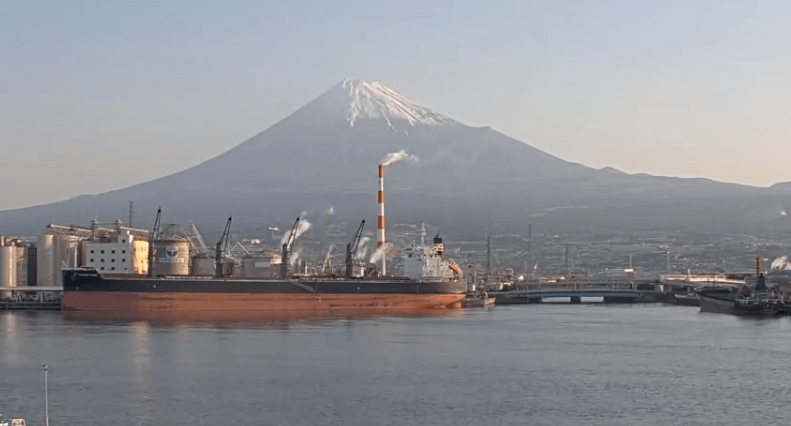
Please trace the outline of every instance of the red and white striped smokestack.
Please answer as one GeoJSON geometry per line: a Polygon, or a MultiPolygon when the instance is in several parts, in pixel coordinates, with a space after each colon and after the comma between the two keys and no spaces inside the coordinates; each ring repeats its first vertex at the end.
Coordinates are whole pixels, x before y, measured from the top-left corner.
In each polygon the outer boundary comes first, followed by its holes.
{"type": "MultiPolygon", "coordinates": [[[[380,164],[378,167],[379,179],[379,185],[378,198],[379,210],[377,234],[378,240],[377,247],[381,250],[385,250],[386,241],[385,236],[385,227],[384,204],[384,165],[380,164]]],[[[382,254],[382,275],[386,275],[386,265],[384,253],[382,254]]]]}

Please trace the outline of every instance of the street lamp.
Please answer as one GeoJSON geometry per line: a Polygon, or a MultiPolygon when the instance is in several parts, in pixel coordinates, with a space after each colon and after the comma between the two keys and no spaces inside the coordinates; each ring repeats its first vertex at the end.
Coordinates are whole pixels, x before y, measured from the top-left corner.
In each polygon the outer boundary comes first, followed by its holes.
{"type": "Polygon", "coordinates": [[[44,376],[45,398],[45,426],[49,426],[48,407],[48,388],[47,383],[48,367],[45,363],[45,365],[43,365],[44,376]]]}

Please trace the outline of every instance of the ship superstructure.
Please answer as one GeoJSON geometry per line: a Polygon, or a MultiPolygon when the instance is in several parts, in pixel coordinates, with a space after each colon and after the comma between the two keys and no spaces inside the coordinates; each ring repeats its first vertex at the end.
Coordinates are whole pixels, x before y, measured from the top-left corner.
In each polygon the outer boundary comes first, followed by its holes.
{"type": "Polygon", "coordinates": [[[404,276],[416,281],[434,281],[462,279],[462,270],[452,261],[447,261],[443,259],[444,249],[444,245],[441,238],[438,233],[433,240],[433,245],[429,246],[425,245],[425,224],[422,223],[420,233],[420,245],[413,244],[405,249],[403,257],[404,276]]]}

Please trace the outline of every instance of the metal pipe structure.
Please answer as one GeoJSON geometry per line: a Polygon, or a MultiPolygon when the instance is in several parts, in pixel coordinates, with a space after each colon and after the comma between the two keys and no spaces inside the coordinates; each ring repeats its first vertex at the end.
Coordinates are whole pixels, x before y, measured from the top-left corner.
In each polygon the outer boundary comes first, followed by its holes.
{"type": "MultiPolygon", "coordinates": [[[[378,202],[379,206],[378,227],[377,231],[378,241],[377,245],[378,249],[384,251],[386,243],[385,234],[384,198],[384,164],[378,165],[379,181],[378,202]]],[[[386,260],[383,252],[381,262],[382,263],[381,274],[386,276],[386,260]]]]}

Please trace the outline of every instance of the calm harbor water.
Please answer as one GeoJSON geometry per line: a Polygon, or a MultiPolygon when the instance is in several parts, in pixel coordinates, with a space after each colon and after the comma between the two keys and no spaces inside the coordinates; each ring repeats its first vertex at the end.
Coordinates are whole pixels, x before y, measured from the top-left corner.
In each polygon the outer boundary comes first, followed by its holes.
{"type": "Polygon", "coordinates": [[[25,417],[30,425],[43,425],[43,364],[49,364],[50,425],[116,425],[288,425],[299,424],[336,425],[652,425],[683,424],[708,425],[789,424],[791,416],[791,318],[743,319],[725,315],[698,313],[698,308],[654,305],[548,304],[461,311],[443,316],[235,322],[190,320],[186,321],[72,317],[60,312],[0,312],[0,413],[25,417]]]}

